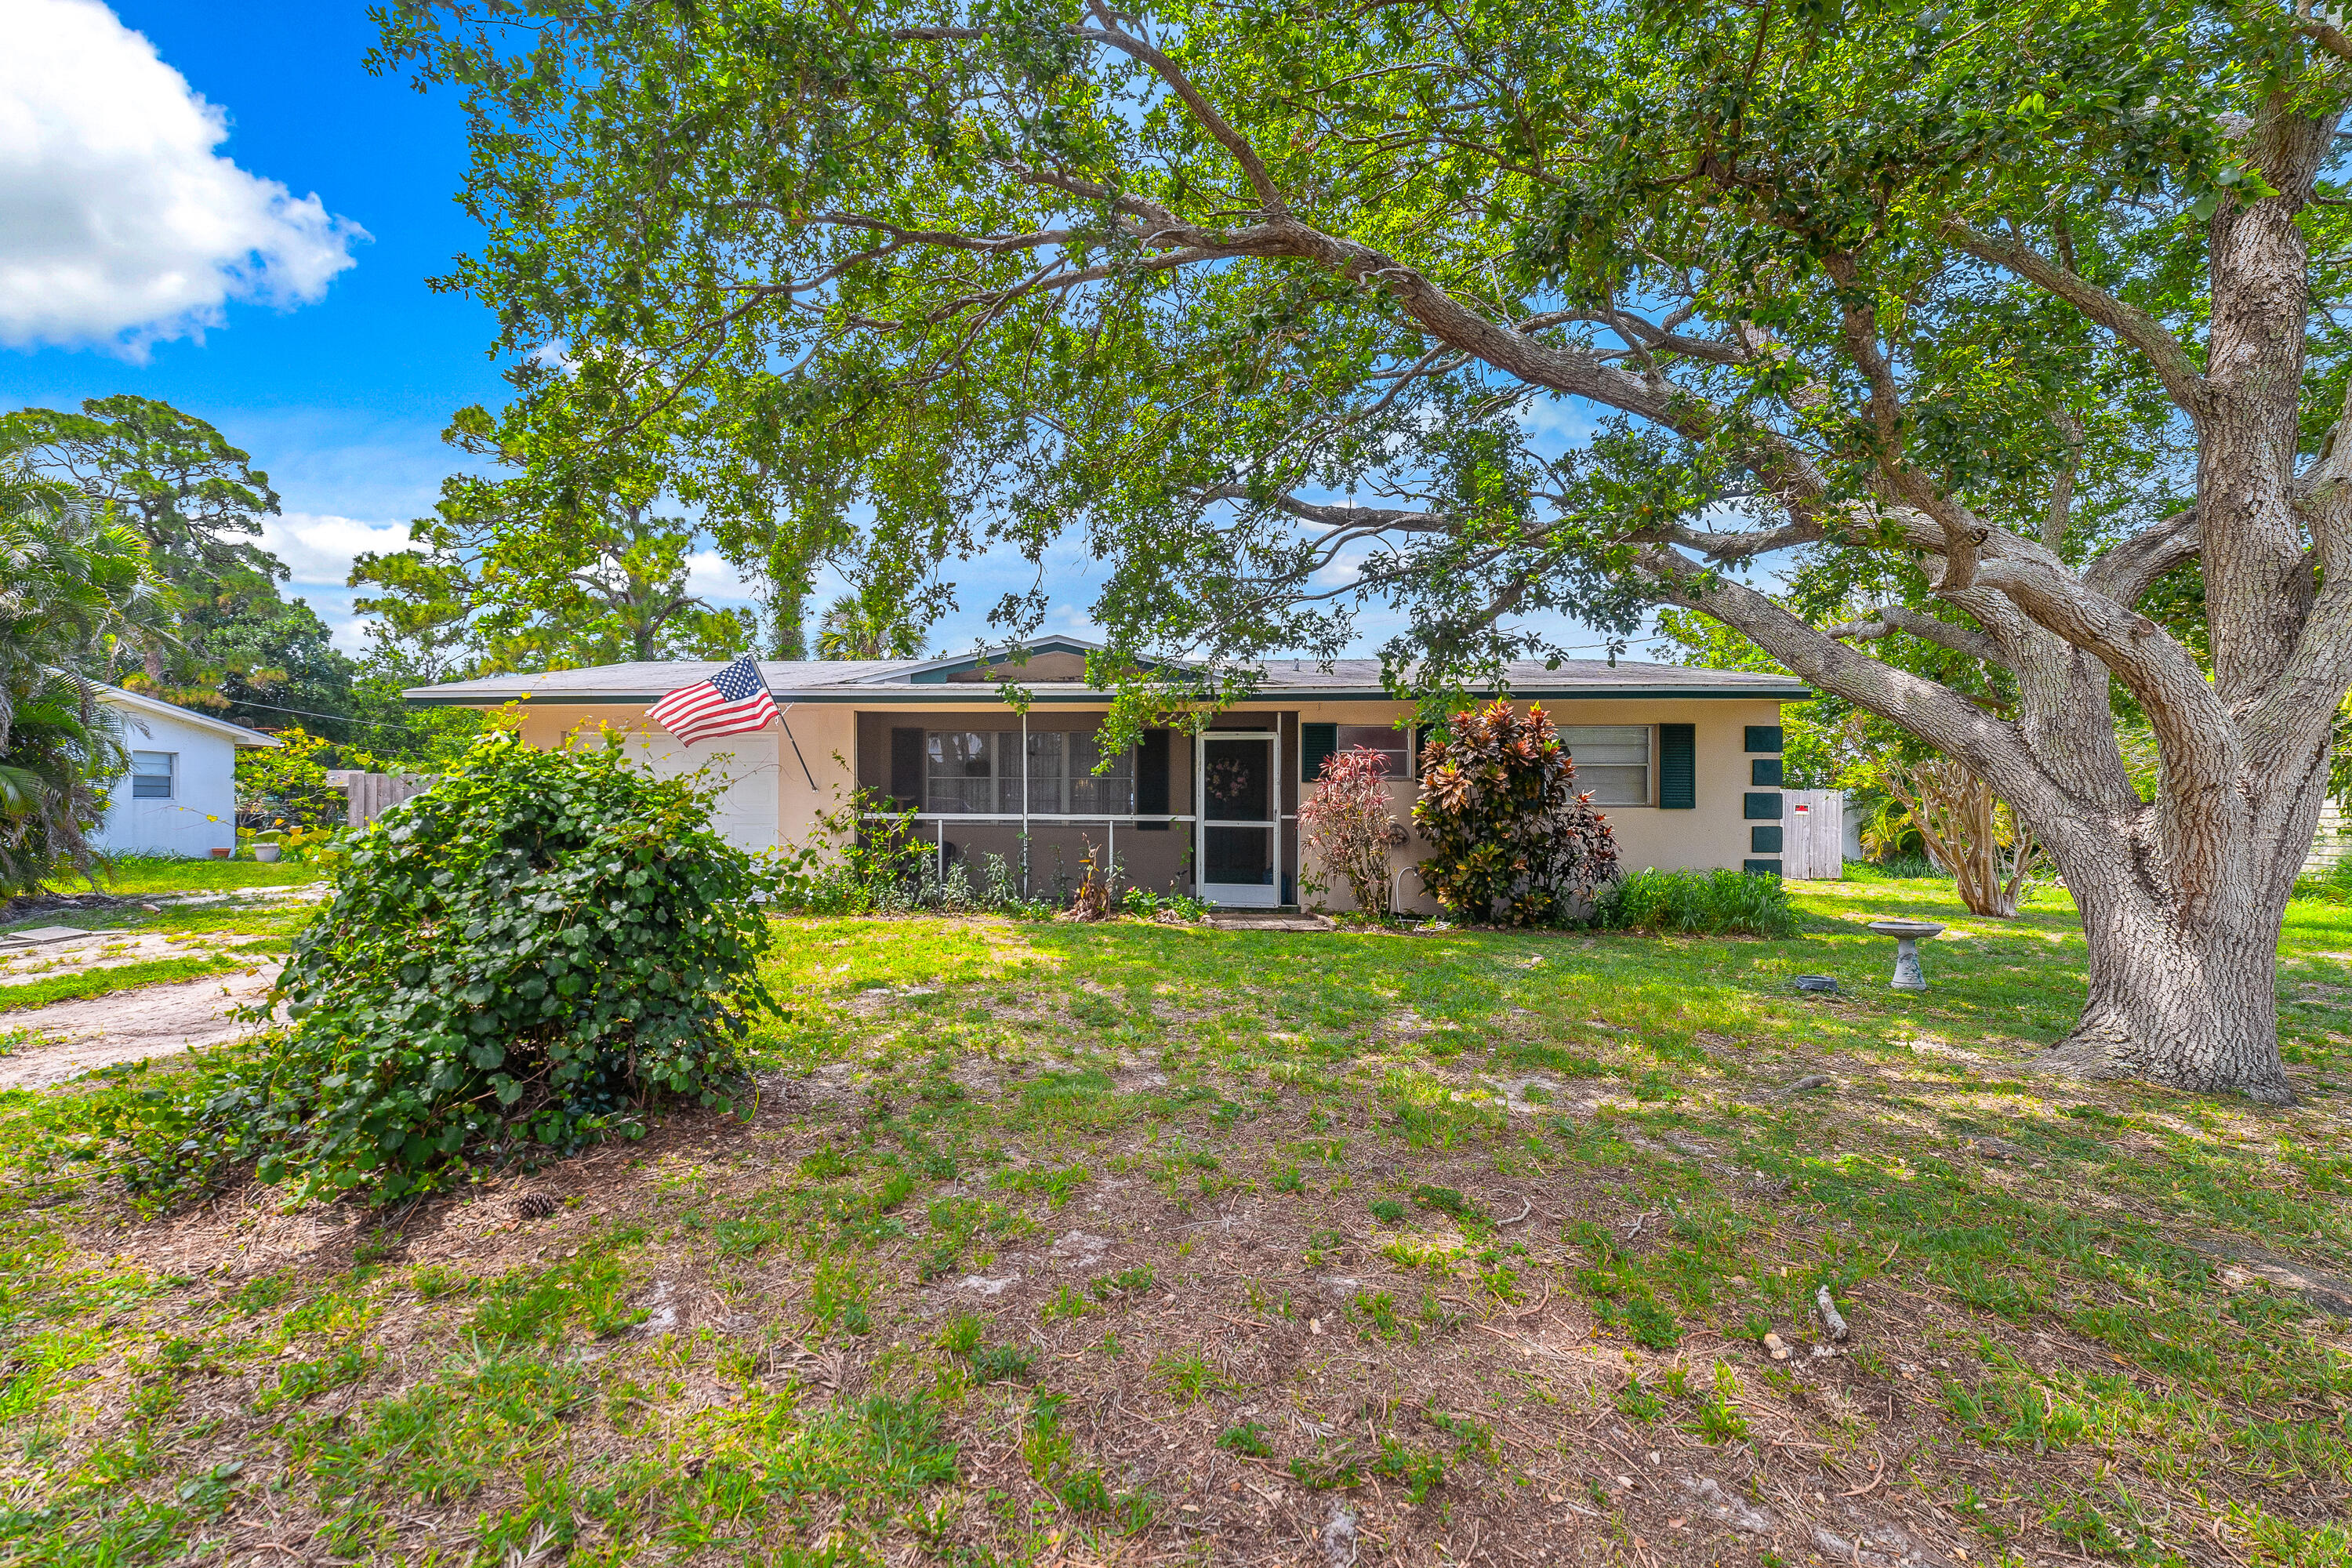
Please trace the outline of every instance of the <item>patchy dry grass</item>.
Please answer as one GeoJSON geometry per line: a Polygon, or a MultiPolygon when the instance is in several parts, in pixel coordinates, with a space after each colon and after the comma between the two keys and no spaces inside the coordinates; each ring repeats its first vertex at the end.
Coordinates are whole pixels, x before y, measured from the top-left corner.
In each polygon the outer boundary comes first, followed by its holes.
{"type": "Polygon", "coordinates": [[[2026,1056],[2067,1022],[2082,954],[2071,912],[2051,900],[2013,923],[1970,920],[1926,883],[1810,887],[1806,933],[1787,942],[1474,933],[1396,938],[919,920],[788,922],[773,977],[790,1009],[761,1036],[761,1099],[746,1121],[678,1115],[648,1139],[404,1211],[290,1210],[255,1189],[148,1220],[73,1164],[111,1098],[141,1093],[144,1075],[1,1101],[0,1545],[16,1563],[111,1564],[203,1552],[233,1562],[1307,1563],[2049,1563],[2352,1564],[2352,1346],[2326,1277],[2352,1264],[2352,1159],[2344,1147],[2352,912],[2298,905],[2280,983],[2302,1106],[2286,1110],[2034,1075],[2026,1056]],[[1934,992],[1885,991],[1891,946],[1859,923],[1898,909],[1953,922],[1925,952],[1934,992]],[[1837,974],[1841,997],[1801,996],[1791,975],[1837,974]],[[1825,1288],[1851,1337],[1832,1341],[1815,1303],[1825,1288]]]}

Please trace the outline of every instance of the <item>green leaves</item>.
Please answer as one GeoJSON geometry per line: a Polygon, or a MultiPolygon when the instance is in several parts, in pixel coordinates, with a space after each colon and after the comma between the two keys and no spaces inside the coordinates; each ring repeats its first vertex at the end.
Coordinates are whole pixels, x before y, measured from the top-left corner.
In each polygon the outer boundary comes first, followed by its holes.
{"type": "Polygon", "coordinates": [[[654,780],[632,771],[618,746],[541,752],[501,732],[483,740],[435,790],[401,804],[349,841],[332,902],[306,931],[273,995],[299,1021],[257,1058],[218,1065],[163,1122],[201,1131],[176,1157],[141,1153],[134,1180],[153,1191],[198,1179],[213,1163],[260,1156],[264,1175],[321,1195],[353,1190],[381,1202],[444,1185],[475,1166],[530,1163],[611,1137],[639,1135],[646,1111],[664,1096],[725,1097],[740,1077],[735,1050],[751,1011],[771,1004],[751,974],[770,937],[759,902],[767,882],[747,857],[711,832],[706,799],[690,780],[654,780]]]}
{"type": "Polygon", "coordinates": [[[1422,880],[1449,914],[1473,921],[1523,925],[1557,923],[1578,913],[1578,907],[1615,873],[1618,859],[1612,832],[1574,784],[1574,766],[1549,718],[1538,705],[1523,716],[1499,700],[1483,709],[1456,715],[1443,734],[1423,743],[1422,785],[1412,816],[1432,853],[1418,868],[1422,880]]]}

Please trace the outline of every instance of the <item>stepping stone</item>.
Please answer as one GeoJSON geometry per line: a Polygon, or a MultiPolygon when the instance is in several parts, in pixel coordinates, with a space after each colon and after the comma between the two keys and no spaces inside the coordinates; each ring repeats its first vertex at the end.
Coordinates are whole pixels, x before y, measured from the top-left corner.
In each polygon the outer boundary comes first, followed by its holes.
{"type": "Polygon", "coordinates": [[[92,936],[100,933],[76,928],[52,926],[0,933],[0,947],[17,945],[36,945],[92,936]]]}

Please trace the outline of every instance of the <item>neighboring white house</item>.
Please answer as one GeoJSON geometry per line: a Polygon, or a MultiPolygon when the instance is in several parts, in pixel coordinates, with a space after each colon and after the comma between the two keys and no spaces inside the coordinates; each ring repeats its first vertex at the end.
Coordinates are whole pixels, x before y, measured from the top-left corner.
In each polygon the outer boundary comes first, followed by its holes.
{"type": "Polygon", "coordinates": [[[265,733],[121,689],[103,687],[100,698],[122,721],[121,741],[131,760],[129,773],[110,783],[110,808],[92,838],[95,847],[109,853],[156,853],[204,858],[215,849],[234,849],[236,805],[235,756],[240,747],[276,747],[281,742],[265,733]]]}

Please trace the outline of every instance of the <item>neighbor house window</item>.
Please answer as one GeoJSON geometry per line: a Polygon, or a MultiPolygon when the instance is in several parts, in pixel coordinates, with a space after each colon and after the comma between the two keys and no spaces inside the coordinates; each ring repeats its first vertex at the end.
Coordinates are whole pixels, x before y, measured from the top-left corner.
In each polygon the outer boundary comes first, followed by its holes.
{"type": "Polygon", "coordinates": [[[1644,725],[1561,726],[1559,731],[1575,766],[1575,787],[1601,805],[1645,805],[1651,804],[1651,765],[1652,727],[1644,725]]]}
{"type": "Polygon", "coordinates": [[[135,751],[131,753],[131,798],[136,799],[174,800],[177,753],[166,752],[135,751]]]}
{"type": "Polygon", "coordinates": [[[1370,750],[1381,755],[1386,764],[1386,776],[1392,779],[1403,779],[1409,776],[1408,731],[1391,725],[1339,725],[1336,731],[1336,749],[1341,752],[1360,748],[1370,750]]]}
{"type": "MultiPolygon", "coordinates": [[[[926,784],[924,811],[934,814],[992,814],[1011,816],[1022,814],[1023,739],[1016,731],[930,731],[926,734],[926,784]]],[[[1103,774],[1094,772],[1103,754],[1093,733],[1037,731],[1027,737],[1028,813],[1045,816],[1130,816],[1134,810],[1134,749],[1120,748],[1103,774]]]]}

